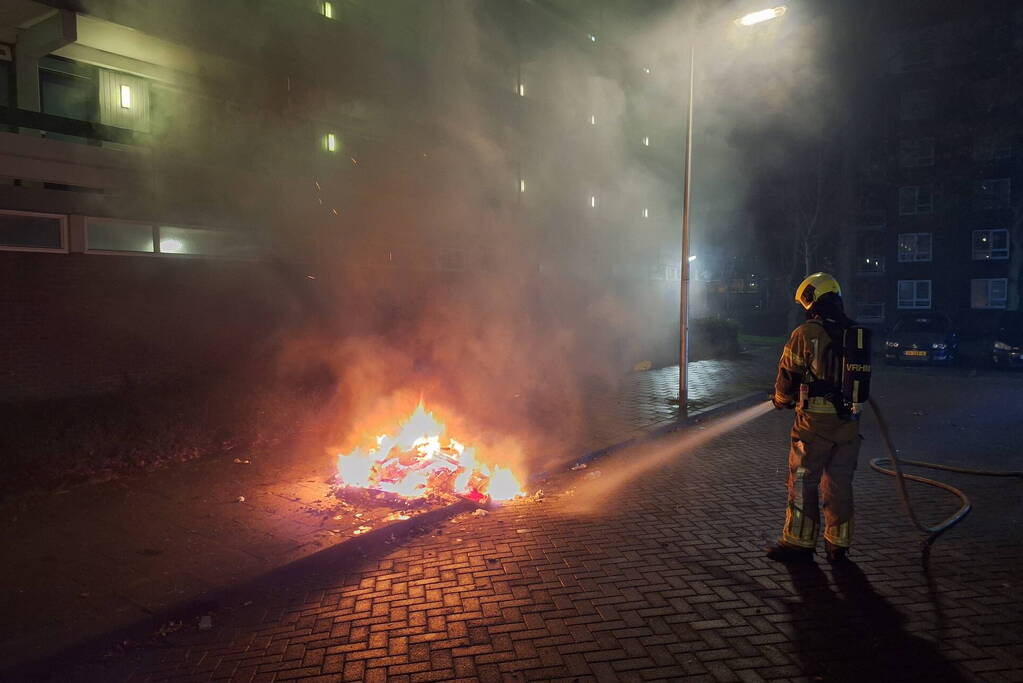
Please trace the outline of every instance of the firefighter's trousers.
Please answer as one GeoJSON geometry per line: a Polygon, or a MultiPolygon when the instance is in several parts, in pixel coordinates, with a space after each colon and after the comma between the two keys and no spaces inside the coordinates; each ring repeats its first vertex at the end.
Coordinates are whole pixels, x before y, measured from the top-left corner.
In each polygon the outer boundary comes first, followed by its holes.
{"type": "Polygon", "coordinates": [[[833,414],[806,412],[798,409],[793,426],[789,458],[788,503],[781,542],[792,546],[812,548],[816,545],[821,516],[819,506],[823,508],[825,527],[824,534],[825,540],[836,546],[847,547],[851,544],[853,517],[853,497],[852,484],[861,440],[858,421],[841,418],[833,414]]]}

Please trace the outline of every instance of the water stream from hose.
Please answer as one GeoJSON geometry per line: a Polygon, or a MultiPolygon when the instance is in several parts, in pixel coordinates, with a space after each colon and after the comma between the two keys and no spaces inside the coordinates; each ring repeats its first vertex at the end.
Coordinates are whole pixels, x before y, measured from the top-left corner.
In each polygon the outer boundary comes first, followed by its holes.
{"type": "Polygon", "coordinates": [[[613,466],[603,470],[593,469],[576,489],[575,500],[569,506],[569,512],[584,514],[607,509],[609,497],[616,491],[647,472],[664,465],[747,423],[773,410],[772,404],[768,401],[752,406],[730,416],[713,421],[695,428],[691,426],[651,443],[630,448],[614,455],[618,459],[613,466]],[[601,476],[593,476],[599,471],[601,476]]]}

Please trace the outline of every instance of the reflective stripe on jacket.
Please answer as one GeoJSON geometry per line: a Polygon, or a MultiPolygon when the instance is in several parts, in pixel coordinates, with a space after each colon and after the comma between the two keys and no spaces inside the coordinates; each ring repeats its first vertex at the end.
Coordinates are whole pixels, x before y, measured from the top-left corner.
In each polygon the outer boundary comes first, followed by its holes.
{"type": "MultiPolygon", "coordinates": [[[[798,403],[800,385],[813,379],[826,379],[828,369],[825,365],[825,353],[831,344],[831,338],[825,330],[822,321],[811,319],[797,327],[792,333],[784,348],[780,359],[774,392],[775,400],[780,403],[798,403]]],[[[836,407],[827,398],[816,396],[809,398],[806,412],[836,414],[836,407]]]]}

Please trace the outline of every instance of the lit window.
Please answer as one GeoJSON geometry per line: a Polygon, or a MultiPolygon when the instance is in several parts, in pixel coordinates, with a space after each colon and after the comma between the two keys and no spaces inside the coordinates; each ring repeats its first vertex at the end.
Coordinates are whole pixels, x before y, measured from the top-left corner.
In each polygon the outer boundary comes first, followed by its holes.
{"type": "Polygon", "coordinates": [[[120,106],[126,109],[130,109],[132,105],[132,93],[130,85],[120,85],[120,106]]]}
{"type": "Polygon", "coordinates": [[[596,119],[595,115],[591,115],[590,119],[590,123],[591,125],[595,125],[596,123],[596,119]]]}
{"type": "Polygon", "coordinates": [[[649,75],[651,74],[651,70],[649,67],[645,67],[643,71],[644,71],[644,74],[649,75]]]}
{"type": "Polygon", "coordinates": [[[517,88],[517,92],[519,96],[523,96],[525,95],[525,91],[524,84],[520,83],[517,88]]]}
{"type": "Polygon", "coordinates": [[[898,236],[898,262],[909,262],[932,261],[932,238],[931,233],[900,233],[898,236]]]}
{"type": "Polygon", "coordinates": [[[978,260],[1005,259],[1009,258],[1009,233],[1007,229],[973,230],[972,249],[972,260],[978,260]]]}
{"type": "Polygon", "coordinates": [[[649,216],[649,210],[648,208],[644,208],[642,212],[643,219],[644,218],[648,218],[649,216]]]}
{"type": "Polygon", "coordinates": [[[325,18],[332,19],[334,18],[334,10],[333,3],[328,0],[324,0],[322,4],[322,13],[325,18]]]}
{"type": "Polygon", "coordinates": [[[597,42],[597,38],[595,34],[589,32],[588,37],[591,42],[597,42]]]}
{"type": "Polygon", "coordinates": [[[185,253],[186,249],[184,243],[177,239],[171,238],[165,238],[160,241],[160,249],[161,253],[185,253]]]}
{"type": "Polygon", "coordinates": [[[597,205],[597,199],[596,195],[591,195],[590,200],[590,204],[591,208],[595,208],[597,205]]]}
{"type": "Polygon", "coordinates": [[[332,152],[336,152],[338,148],[338,143],[336,135],[333,133],[326,133],[324,140],[324,144],[327,151],[332,152]]]}
{"type": "Polygon", "coordinates": [[[519,192],[524,194],[526,185],[525,184],[525,180],[520,178],[519,183],[519,192]]]}
{"type": "Polygon", "coordinates": [[[645,146],[649,146],[650,144],[650,139],[648,136],[644,136],[643,139],[643,145],[645,146]]]}

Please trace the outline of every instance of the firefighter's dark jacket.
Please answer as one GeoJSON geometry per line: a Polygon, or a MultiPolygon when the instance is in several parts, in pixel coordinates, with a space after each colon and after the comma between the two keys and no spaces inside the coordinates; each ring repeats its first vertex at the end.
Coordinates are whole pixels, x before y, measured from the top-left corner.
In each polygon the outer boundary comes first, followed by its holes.
{"type": "MultiPolygon", "coordinates": [[[[779,404],[795,404],[799,399],[800,385],[815,380],[836,380],[830,376],[835,370],[828,367],[829,350],[832,341],[822,321],[818,319],[809,319],[793,331],[783,350],[779,364],[774,393],[774,401],[779,404]]],[[[835,406],[827,397],[811,395],[806,406],[801,408],[804,412],[835,415],[837,411],[835,406]]]]}

